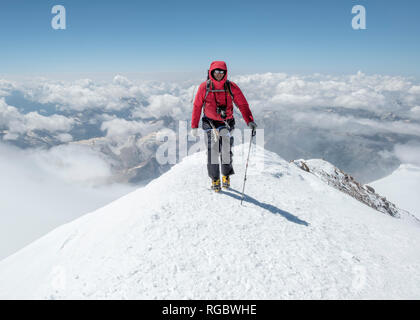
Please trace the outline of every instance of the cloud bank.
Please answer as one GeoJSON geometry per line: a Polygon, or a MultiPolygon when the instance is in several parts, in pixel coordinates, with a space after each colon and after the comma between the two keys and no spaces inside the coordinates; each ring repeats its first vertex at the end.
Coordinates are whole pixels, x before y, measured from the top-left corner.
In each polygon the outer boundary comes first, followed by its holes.
{"type": "MultiPolygon", "coordinates": [[[[143,141],[149,141],[155,132],[176,128],[176,120],[190,120],[192,108],[191,97],[202,79],[173,82],[132,80],[117,74],[111,81],[95,81],[88,79],[62,81],[40,78],[21,81],[0,80],[0,136],[2,140],[0,158],[2,206],[0,211],[4,215],[1,233],[13,238],[13,232],[22,230],[32,236],[30,225],[40,223],[35,229],[39,235],[48,228],[102,205],[130,190],[130,186],[106,185],[112,181],[113,167],[118,159],[122,159],[119,166],[133,167],[151,155],[143,141]],[[12,144],[26,149],[13,148],[12,144]],[[28,201],[19,201],[23,196],[28,201]]],[[[279,154],[287,160],[302,158],[324,158],[364,182],[381,178],[402,163],[418,163],[420,146],[420,85],[411,79],[397,76],[358,74],[335,76],[322,74],[296,75],[281,73],[250,74],[232,77],[246,96],[259,127],[265,129],[266,148],[279,154]]],[[[240,113],[236,110],[237,127],[245,127],[240,113]]],[[[0,248],[0,254],[11,248],[0,248]]],[[[16,238],[16,243],[21,243],[25,242],[16,238]]]]}
{"type": "MultiPolygon", "coordinates": [[[[344,123],[354,123],[356,127],[371,128],[379,131],[419,135],[418,124],[420,117],[420,86],[405,78],[377,75],[366,75],[359,71],[356,75],[336,76],[318,74],[305,76],[270,73],[238,76],[231,79],[238,83],[248,99],[253,111],[262,117],[267,110],[280,111],[293,115],[295,120],[314,126],[318,125],[325,127],[324,115],[319,114],[320,107],[324,110],[339,108],[368,111],[377,118],[366,121],[361,117],[337,115],[330,115],[334,121],[326,120],[331,128],[340,126],[344,123]],[[396,121],[388,122],[383,118],[390,113],[397,115],[403,119],[396,121]]],[[[100,112],[119,111],[126,110],[124,120],[129,121],[147,118],[158,118],[169,116],[175,119],[189,119],[191,112],[191,97],[195,88],[189,83],[168,83],[152,81],[142,81],[134,82],[122,76],[116,75],[112,82],[94,82],[88,79],[73,81],[53,81],[45,79],[18,84],[2,80],[0,84],[0,97],[5,96],[13,90],[20,90],[28,100],[42,104],[52,104],[60,111],[77,111],[96,110],[100,112]]],[[[11,134],[37,129],[68,132],[74,124],[74,119],[56,115],[45,117],[36,112],[22,115],[16,107],[6,105],[4,98],[0,102],[0,124],[8,128],[11,134]]],[[[126,122],[127,126],[141,131],[143,127],[137,122],[126,122]]],[[[103,125],[103,130],[112,130],[109,123],[103,125]]],[[[119,115],[111,119],[118,127],[119,115]]]]}
{"type": "Polygon", "coordinates": [[[0,143],[0,254],[1,259],[46,233],[57,226],[74,219],[86,213],[101,207],[134,189],[133,186],[115,184],[96,186],[104,179],[109,178],[110,174],[109,165],[104,161],[102,156],[80,146],[62,146],[46,150],[22,150],[18,148],[0,143]]]}

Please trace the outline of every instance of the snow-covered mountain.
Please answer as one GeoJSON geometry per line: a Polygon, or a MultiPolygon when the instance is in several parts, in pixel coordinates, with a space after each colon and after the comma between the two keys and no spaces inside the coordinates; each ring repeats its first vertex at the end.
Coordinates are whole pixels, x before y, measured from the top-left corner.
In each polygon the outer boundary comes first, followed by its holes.
{"type": "Polygon", "coordinates": [[[420,199],[419,195],[420,185],[420,167],[410,164],[403,164],[390,175],[374,182],[370,183],[378,192],[387,197],[392,201],[396,203],[403,208],[409,211],[420,219],[420,199]]]}
{"type": "Polygon", "coordinates": [[[206,299],[276,299],[412,298],[420,299],[420,223],[407,215],[398,218],[379,212],[329,185],[317,176],[283,160],[276,154],[258,149],[258,153],[252,155],[244,203],[240,205],[240,192],[242,185],[244,161],[242,154],[248,148],[241,145],[234,149],[236,175],[232,177],[232,190],[216,194],[210,190],[205,163],[205,153],[197,153],[187,158],[147,185],[98,210],[60,227],[12,256],[0,262],[0,298],[30,298],[53,299],[73,298],[206,299]]]}

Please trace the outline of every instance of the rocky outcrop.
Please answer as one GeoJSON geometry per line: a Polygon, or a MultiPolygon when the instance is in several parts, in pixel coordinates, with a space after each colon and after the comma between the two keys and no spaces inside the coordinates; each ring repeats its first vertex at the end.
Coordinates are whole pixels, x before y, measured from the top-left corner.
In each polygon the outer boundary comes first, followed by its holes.
{"type": "Polygon", "coordinates": [[[375,192],[374,188],[367,185],[364,185],[355,180],[352,176],[344,172],[330,163],[321,159],[304,160],[300,159],[291,161],[300,168],[305,171],[314,174],[326,183],[358,200],[363,203],[383,213],[385,213],[398,218],[405,214],[409,214],[407,211],[400,209],[394,204],[375,192]]]}

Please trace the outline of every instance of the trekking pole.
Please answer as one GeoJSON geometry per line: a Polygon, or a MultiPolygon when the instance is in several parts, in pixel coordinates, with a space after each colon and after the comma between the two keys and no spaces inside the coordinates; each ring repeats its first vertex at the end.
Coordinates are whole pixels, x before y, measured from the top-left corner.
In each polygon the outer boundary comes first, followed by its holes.
{"type": "Polygon", "coordinates": [[[241,206],[244,198],[244,196],[245,184],[247,179],[246,178],[247,171],[248,167],[250,152],[253,138],[255,135],[256,134],[255,129],[253,129],[251,135],[249,147],[248,157],[247,158],[245,172],[243,186],[242,194],[241,199],[241,206]]]}

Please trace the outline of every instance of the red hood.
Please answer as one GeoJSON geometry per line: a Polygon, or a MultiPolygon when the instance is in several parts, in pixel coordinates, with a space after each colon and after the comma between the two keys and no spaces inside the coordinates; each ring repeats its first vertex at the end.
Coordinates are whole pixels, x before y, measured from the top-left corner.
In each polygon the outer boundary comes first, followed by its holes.
{"type": "Polygon", "coordinates": [[[209,76],[212,81],[217,89],[222,88],[223,88],[225,82],[226,82],[228,74],[227,73],[227,66],[225,62],[223,61],[213,61],[210,66],[209,72],[209,76]],[[221,69],[226,70],[226,73],[224,77],[221,81],[218,81],[212,77],[212,71],[216,69],[221,69]]]}

